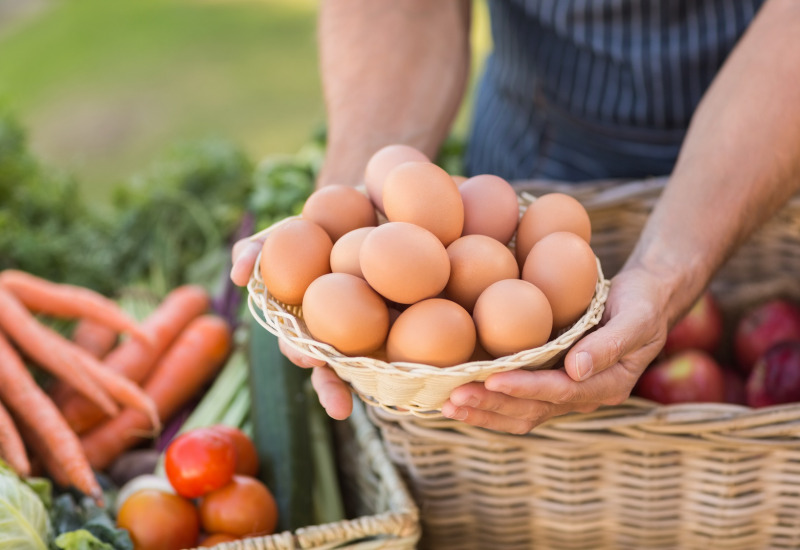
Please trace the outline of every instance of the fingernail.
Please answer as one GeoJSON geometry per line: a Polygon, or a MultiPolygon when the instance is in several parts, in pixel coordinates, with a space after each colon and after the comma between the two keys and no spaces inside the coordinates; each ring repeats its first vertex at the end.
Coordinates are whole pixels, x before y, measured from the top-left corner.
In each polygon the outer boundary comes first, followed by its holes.
{"type": "Polygon", "coordinates": [[[504,393],[508,393],[510,387],[506,384],[502,382],[498,382],[490,377],[486,381],[484,385],[489,390],[495,392],[504,393]]]}
{"type": "Polygon", "coordinates": [[[582,380],[590,375],[593,367],[593,363],[591,355],[587,352],[577,352],[575,359],[576,367],[576,371],[578,376],[578,380],[582,380]]]}
{"type": "Polygon", "coordinates": [[[305,368],[314,368],[320,366],[321,366],[319,361],[315,359],[304,356],[299,360],[302,364],[301,366],[305,368]]]}

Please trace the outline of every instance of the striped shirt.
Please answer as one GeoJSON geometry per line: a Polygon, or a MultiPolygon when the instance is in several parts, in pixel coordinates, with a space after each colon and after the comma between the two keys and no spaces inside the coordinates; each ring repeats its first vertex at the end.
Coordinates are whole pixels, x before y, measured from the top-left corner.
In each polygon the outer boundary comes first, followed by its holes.
{"type": "Polygon", "coordinates": [[[477,93],[466,161],[468,174],[491,173],[510,179],[540,178],[573,181],[607,178],[639,178],[670,173],[693,112],[719,68],[752,19],[764,0],[489,0],[493,45],[477,93]]]}

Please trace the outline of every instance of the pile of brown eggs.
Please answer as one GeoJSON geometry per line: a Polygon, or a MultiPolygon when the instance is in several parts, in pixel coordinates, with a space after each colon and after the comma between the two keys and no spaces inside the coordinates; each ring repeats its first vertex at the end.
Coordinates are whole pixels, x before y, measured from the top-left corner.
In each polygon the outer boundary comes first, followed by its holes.
{"type": "Polygon", "coordinates": [[[301,305],[305,324],[315,340],[329,344],[343,354],[446,367],[474,360],[498,358],[543,345],[559,331],[578,321],[592,301],[598,277],[597,261],[589,243],[592,232],[588,215],[581,203],[567,195],[556,193],[541,195],[520,215],[519,199],[511,184],[494,175],[480,175],[467,179],[451,176],[416,149],[403,145],[390,145],[375,153],[365,169],[366,195],[350,186],[332,185],[318,189],[308,199],[300,216],[279,224],[269,232],[262,249],[260,269],[265,286],[275,299],[289,305],[301,305]]]}

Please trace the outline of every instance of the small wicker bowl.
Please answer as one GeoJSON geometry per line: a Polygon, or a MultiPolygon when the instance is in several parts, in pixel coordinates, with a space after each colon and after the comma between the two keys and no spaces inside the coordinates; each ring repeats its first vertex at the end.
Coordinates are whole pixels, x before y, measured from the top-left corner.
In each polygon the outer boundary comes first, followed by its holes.
{"type": "MultiPolygon", "coordinates": [[[[261,326],[304,354],[324,361],[367,403],[396,413],[411,414],[421,417],[441,417],[441,408],[454,388],[473,381],[484,381],[490,374],[523,368],[530,370],[544,369],[554,366],[570,347],[587,331],[599,323],[611,283],[604,277],[598,258],[598,279],[593,300],[581,318],[573,325],[542,346],[493,360],[475,361],[444,368],[415,363],[388,362],[369,357],[355,357],[344,355],[331,346],[316,340],[310,334],[302,317],[302,307],[290,306],[275,299],[264,285],[259,269],[261,257],[259,253],[253,274],[248,284],[248,307],[261,326]]],[[[263,237],[280,224],[298,217],[293,216],[275,224],[252,238],[263,237]]]]}

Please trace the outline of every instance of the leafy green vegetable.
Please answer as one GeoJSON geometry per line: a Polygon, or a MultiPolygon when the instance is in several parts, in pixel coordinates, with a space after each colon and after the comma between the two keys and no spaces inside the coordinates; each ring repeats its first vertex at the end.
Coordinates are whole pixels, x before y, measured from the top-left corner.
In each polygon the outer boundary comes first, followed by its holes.
{"type": "MultiPolygon", "coordinates": [[[[101,549],[120,550],[133,550],[133,544],[127,531],[116,527],[114,521],[106,508],[98,507],[93,500],[76,492],[68,491],[57,496],[53,501],[50,514],[53,529],[57,538],[50,547],[53,550],[60,548],[67,550],[101,549]],[[107,546],[99,546],[90,538],[83,534],[67,537],[63,535],[86,530],[96,540],[107,546]],[[59,546],[59,538],[64,545],[59,546]]],[[[106,492],[106,501],[113,502],[113,492],[106,492]]],[[[101,478],[101,483],[104,487],[108,487],[108,480],[101,478]]]]}
{"type": "Polygon", "coordinates": [[[51,528],[46,508],[36,493],[0,460],[0,547],[4,550],[47,550],[50,536],[51,528]]]}
{"type": "Polygon", "coordinates": [[[109,291],[112,285],[106,274],[113,269],[113,256],[105,252],[111,249],[107,225],[96,212],[90,211],[80,199],[77,183],[74,179],[38,164],[28,151],[24,132],[11,117],[0,112],[0,203],[3,207],[0,211],[0,269],[12,267],[74,283],[109,291]]]}
{"type": "MultiPolygon", "coordinates": [[[[326,139],[323,127],[295,155],[268,157],[255,166],[235,143],[222,138],[210,138],[179,144],[126,181],[114,185],[112,205],[103,209],[82,199],[75,179],[39,163],[28,150],[25,133],[18,123],[0,108],[0,227],[0,268],[18,268],[52,280],[87,286],[107,295],[132,285],[146,285],[160,297],[173,287],[187,283],[201,284],[213,293],[222,273],[226,272],[232,236],[247,212],[255,216],[255,229],[262,229],[287,216],[298,214],[313,189],[324,158],[326,139]]],[[[463,174],[464,141],[451,137],[443,145],[436,161],[451,174],[463,174]]]]}
{"type": "Polygon", "coordinates": [[[239,147],[224,139],[208,139],[177,145],[140,173],[115,186],[112,207],[103,209],[82,199],[76,180],[37,162],[28,150],[25,133],[12,117],[0,111],[0,223],[0,268],[18,268],[52,280],[86,286],[108,295],[125,286],[144,284],[162,295],[169,289],[183,283],[193,282],[209,288],[216,284],[227,260],[226,247],[244,212],[252,186],[252,166],[239,147]]]}
{"type": "Polygon", "coordinates": [[[190,280],[210,288],[216,283],[228,256],[222,253],[242,217],[251,185],[252,166],[238,146],[219,138],[178,145],[146,170],[115,190],[114,203],[117,214],[114,242],[118,253],[118,261],[125,266],[122,278],[127,281],[147,280],[151,289],[163,296],[170,289],[190,280]]]}
{"type": "Polygon", "coordinates": [[[75,531],[70,532],[60,535],[55,539],[54,543],[57,548],[65,550],[114,550],[113,546],[103,542],[96,537],[89,531],[85,529],[80,529],[75,531]]]}

